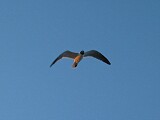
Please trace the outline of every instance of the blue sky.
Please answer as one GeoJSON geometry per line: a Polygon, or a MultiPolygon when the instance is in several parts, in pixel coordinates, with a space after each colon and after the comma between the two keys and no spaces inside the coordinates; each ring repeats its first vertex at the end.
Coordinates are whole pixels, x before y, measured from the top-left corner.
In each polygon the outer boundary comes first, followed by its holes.
{"type": "Polygon", "coordinates": [[[160,97],[159,93],[160,89],[160,16],[160,0],[102,0],[101,1],[95,0],[90,1],[84,0],[80,1],[68,0],[70,1],[40,0],[1,0],[0,3],[0,90],[0,119],[3,120],[160,120],[160,97]],[[59,61],[51,68],[48,67],[54,59],[61,53],[66,50],[78,52],[82,50],[86,51],[95,49],[99,51],[109,59],[112,64],[111,66],[105,64],[95,59],[85,59],[80,63],[76,69],[72,69],[71,66],[73,61],[66,59],[59,61]]]}

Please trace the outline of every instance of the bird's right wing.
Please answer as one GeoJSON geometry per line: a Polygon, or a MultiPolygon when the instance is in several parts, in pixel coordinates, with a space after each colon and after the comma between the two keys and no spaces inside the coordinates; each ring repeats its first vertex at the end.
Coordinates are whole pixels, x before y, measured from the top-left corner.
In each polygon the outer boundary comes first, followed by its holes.
{"type": "Polygon", "coordinates": [[[110,65],[111,64],[108,59],[99,52],[95,50],[91,50],[86,52],[85,51],[84,57],[88,57],[88,56],[96,58],[110,65]]]}
{"type": "Polygon", "coordinates": [[[61,54],[51,63],[50,67],[54,64],[59,60],[63,58],[64,57],[70,58],[73,59],[79,54],[77,53],[72,52],[68,50],[66,51],[61,54]]]}

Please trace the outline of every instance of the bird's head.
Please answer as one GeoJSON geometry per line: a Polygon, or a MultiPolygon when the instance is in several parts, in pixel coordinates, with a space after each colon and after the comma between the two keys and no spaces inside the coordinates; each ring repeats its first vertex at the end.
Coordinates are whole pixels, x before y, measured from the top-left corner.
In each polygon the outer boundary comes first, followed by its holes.
{"type": "Polygon", "coordinates": [[[83,49],[81,52],[80,50],[80,54],[83,55],[84,53],[83,49]]]}

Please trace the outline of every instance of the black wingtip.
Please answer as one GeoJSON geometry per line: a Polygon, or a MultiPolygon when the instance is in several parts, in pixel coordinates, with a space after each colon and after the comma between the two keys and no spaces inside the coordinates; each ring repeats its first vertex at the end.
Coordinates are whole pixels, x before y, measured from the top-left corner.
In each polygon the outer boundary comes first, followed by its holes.
{"type": "Polygon", "coordinates": [[[110,65],[111,65],[110,61],[108,60],[107,59],[107,64],[110,65]]]}
{"type": "Polygon", "coordinates": [[[106,59],[102,61],[109,65],[111,65],[110,61],[107,59],[106,59]]]}
{"type": "Polygon", "coordinates": [[[51,68],[53,64],[52,63],[49,67],[51,68]]]}

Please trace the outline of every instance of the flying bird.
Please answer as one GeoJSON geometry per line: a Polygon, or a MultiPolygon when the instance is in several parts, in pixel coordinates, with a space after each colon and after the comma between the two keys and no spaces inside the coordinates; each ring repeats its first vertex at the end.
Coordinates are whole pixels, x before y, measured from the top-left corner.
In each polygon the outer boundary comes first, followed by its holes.
{"type": "Polygon", "coordinates": [[[62,53],[51,63],[50,67],[52,67],[52,65],[53,65],[59,60],[63,58],[70,58],[74,60],[73,64],[72,65],[73,68],[77,67],[78,63],[85,57],[93,57],[104,62],[105,63],[109,65],[111,65],[111,64],[108,59],[99,52],[95,50],[92,50],[85,52],[83,50],[79,52],[81,53],[78,53],[72,52],[68,50],[66,51],[65,51],[62,53]]]}

